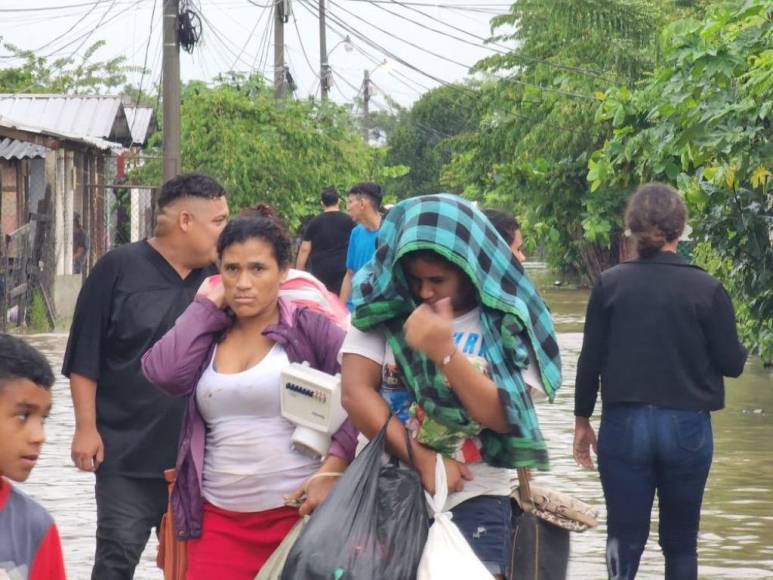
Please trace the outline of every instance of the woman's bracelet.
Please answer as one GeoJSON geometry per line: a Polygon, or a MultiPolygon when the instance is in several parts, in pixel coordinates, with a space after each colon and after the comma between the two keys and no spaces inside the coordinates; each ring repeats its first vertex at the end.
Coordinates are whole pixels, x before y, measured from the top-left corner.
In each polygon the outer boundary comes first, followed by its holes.
{"type": "Polygon", "coordinates": [[[343,472],[319,472],[314,474],[313,474],[307,479],[306,484],[307,486],[312,481],[317,478],[324,477],[339,477],[343,475],[343,472]]]}

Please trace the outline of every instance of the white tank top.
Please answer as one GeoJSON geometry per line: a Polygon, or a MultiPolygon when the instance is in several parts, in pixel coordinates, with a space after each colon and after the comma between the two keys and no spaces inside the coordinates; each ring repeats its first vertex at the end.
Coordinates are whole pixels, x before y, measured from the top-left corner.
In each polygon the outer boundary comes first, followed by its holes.
{"type": "Polygon", "coordinates": [[[280,415],[279,377],[281,370],[290,364],[283,348],[276,343],[269,352],[257,365],[243,372],[231,374],[219,374],[214,367],[215,356],[198,383],[196,391],[197,405],[207,427],[203,474],[203,497],[213,505],[226,510],[238,512],[258,512],[284,506],[283,497],[293,491],[319,467],[319,462],[292,450],[291,437],[295,427],[280,415]]]}

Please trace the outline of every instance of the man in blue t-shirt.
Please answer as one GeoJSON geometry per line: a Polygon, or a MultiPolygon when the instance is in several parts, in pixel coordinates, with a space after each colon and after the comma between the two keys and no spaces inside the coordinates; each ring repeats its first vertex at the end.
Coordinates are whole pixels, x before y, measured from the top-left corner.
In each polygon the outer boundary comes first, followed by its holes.
{"type": "Polygon", "coordinates": [[[346,303],[349,310],[354,310],[351,301],[352,280],[355,273],[371,259],[376,249],[378,230],[381,224],[381,215],[379,211],[383,195],[382,189],[377,183],[365,182],[354,186],[348,191],[347,209],[353,220],[358,224],[352,231],[350,235],[346,264],[347,269],[341,287],[340,298],[342,303],[346,303]]]}

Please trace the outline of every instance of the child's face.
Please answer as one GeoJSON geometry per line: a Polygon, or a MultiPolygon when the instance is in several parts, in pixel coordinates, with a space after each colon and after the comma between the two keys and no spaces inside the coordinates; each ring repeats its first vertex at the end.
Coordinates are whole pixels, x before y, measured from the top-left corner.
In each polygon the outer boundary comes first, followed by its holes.
{"type": "Polygon", "coordinates": [[[44,423],[51,409],[51,392],[28,379],[7,379],[0,387],[0,474],[18,482],[25,481],[35,465],[45,440],[44,423]]]}

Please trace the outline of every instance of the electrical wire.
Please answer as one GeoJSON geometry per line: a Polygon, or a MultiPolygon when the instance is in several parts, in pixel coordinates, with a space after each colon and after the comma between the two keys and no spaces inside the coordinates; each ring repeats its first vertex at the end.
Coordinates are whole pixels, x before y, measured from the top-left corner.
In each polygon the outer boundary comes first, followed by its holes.
{"type": "MultiPolygon", "coordinates": [[[[239,53],[239,58],[244,53],[248,45],[252,39],[255,34],[262,19],[266,13],[264,10],[260,15],[256,21],[255,25],[253,27],[239,53]]],[[[237,58],[232,65],[231,69],[235,68],[238,61],[237,58]]]]}
{"type": "Polygon", "coordinates": [[[305,60],[310,70],[314,76],[318,79],[320,79],[320,75],[316,72],[315,68],[312,64],[304,46],[303,42],[298,25],[294,12],[293,11],[292,16],[293,22],[297,37],[305,60]]]}
{"type": "Polygon", "coordinates": [[[84,2],[73,4],[61,5],[42,7],[14,8],[0,8],[0,13],[27,13],[32,12],[55,11],[64,10],[88,6],[88,7],[93,8],[94,6],[94,2],[84,2]]]}
{"type": "Polygon", "coordinates": [[[469,70],[471,66],[425,48],[420,45],[392,33],[374,24],[337,4],[331,0],[328,0],[329,4],[336,7],[365,24],[391,37],[392,38],[424,52],[442,60],[469,70]]]}
{"type": "MultiPolygon", "coordinates": [[[[50,58],[55,54],[76,43],[85,37],[87,39],[93,35],[99,27],[103,26],[116,19],[145,1],[146,0],[135,0],[134,2],[124,9],[116,13],[110,18],[100,21],[99,25],[73,39],[69,42],[63,45],[56,50],[44,56],[44,58],[50,58]]],[[[108,0],[97,0],[100,2],[108,0]]],[[[115,0],[113,0],[113,4],[111,6],[115,4],[115,0]]]]}
{"type": "MultiPolygon", "coordinates": [[[[95,10],[100,3],[108,1],[109,0],[94,0],[96,1],[91,3],[88,10],[77,19],[75,23],[64,32],[43,45],[33,50],[33,52],[38,53],[51,46],[66,36],[71,32],[90,14],[95,10]]],[[[47,58],[52,55],[47,55],[47,58]]]]}
{"type": "Polygon", "coordinates": [[[253,62],[253,66],[251,70],[258,70],[265,79],[265,62],[266,62],[270,44],[272,27],[272,23],[274,19],[274,12],[275,8],[273,5],[269,12],[269,13],[264,34],[259,45],[259,49],[253,62]]]}
{"type": "MultiPolygon", "coordinates": [[[[451,84],[431,74],[408,62],[362,33],[348,25],[332,13],[328,12],[328,18],[329,22],[348,33],[382,54],[401,64],[407,68],[416,72],[440,85],[446,85],[451,84]]],[[[314,15],[313,9],[306,5],[304,0],[298,0],[298,3],[314,15]]]]}
{"type": "Polygon", "coordinates": [[[94,27],[83,39],[80,43],[66,58],[66,60],[72,59],[91,37],[96,30],[98,30],[105,20],[105,19],[110,12],[115,6],[117,0],[112,0],[111,4],[103,14],[100,19],[94,27]]]}
{"type": "MultiPolygon", "coordinates": [[[[148,38],[145,51],[143,67],[138,88],[138,93],[134,108],[139,108],[141,104],[144,78],[147,71],[148,56],[153,33],[153,24],[155,19],[155,15],[157,3],[157,0],[154,0],[151,14],[148,38]]],[[[138,117],[137,111],[136,110],[130,128],[130,134],[133,133],[135,123],[138,117]]]]}
{"type": "Polygon", "coordinates": [[[249,62],[242,60],[241,56],[229,47],[230,40],[222,34],[218,28],[202,13],[201,17],[205,24],[206,23],[214,38],[219,41],[223,48],[233,57],[247,67],[251,66],[249,62]]]}

